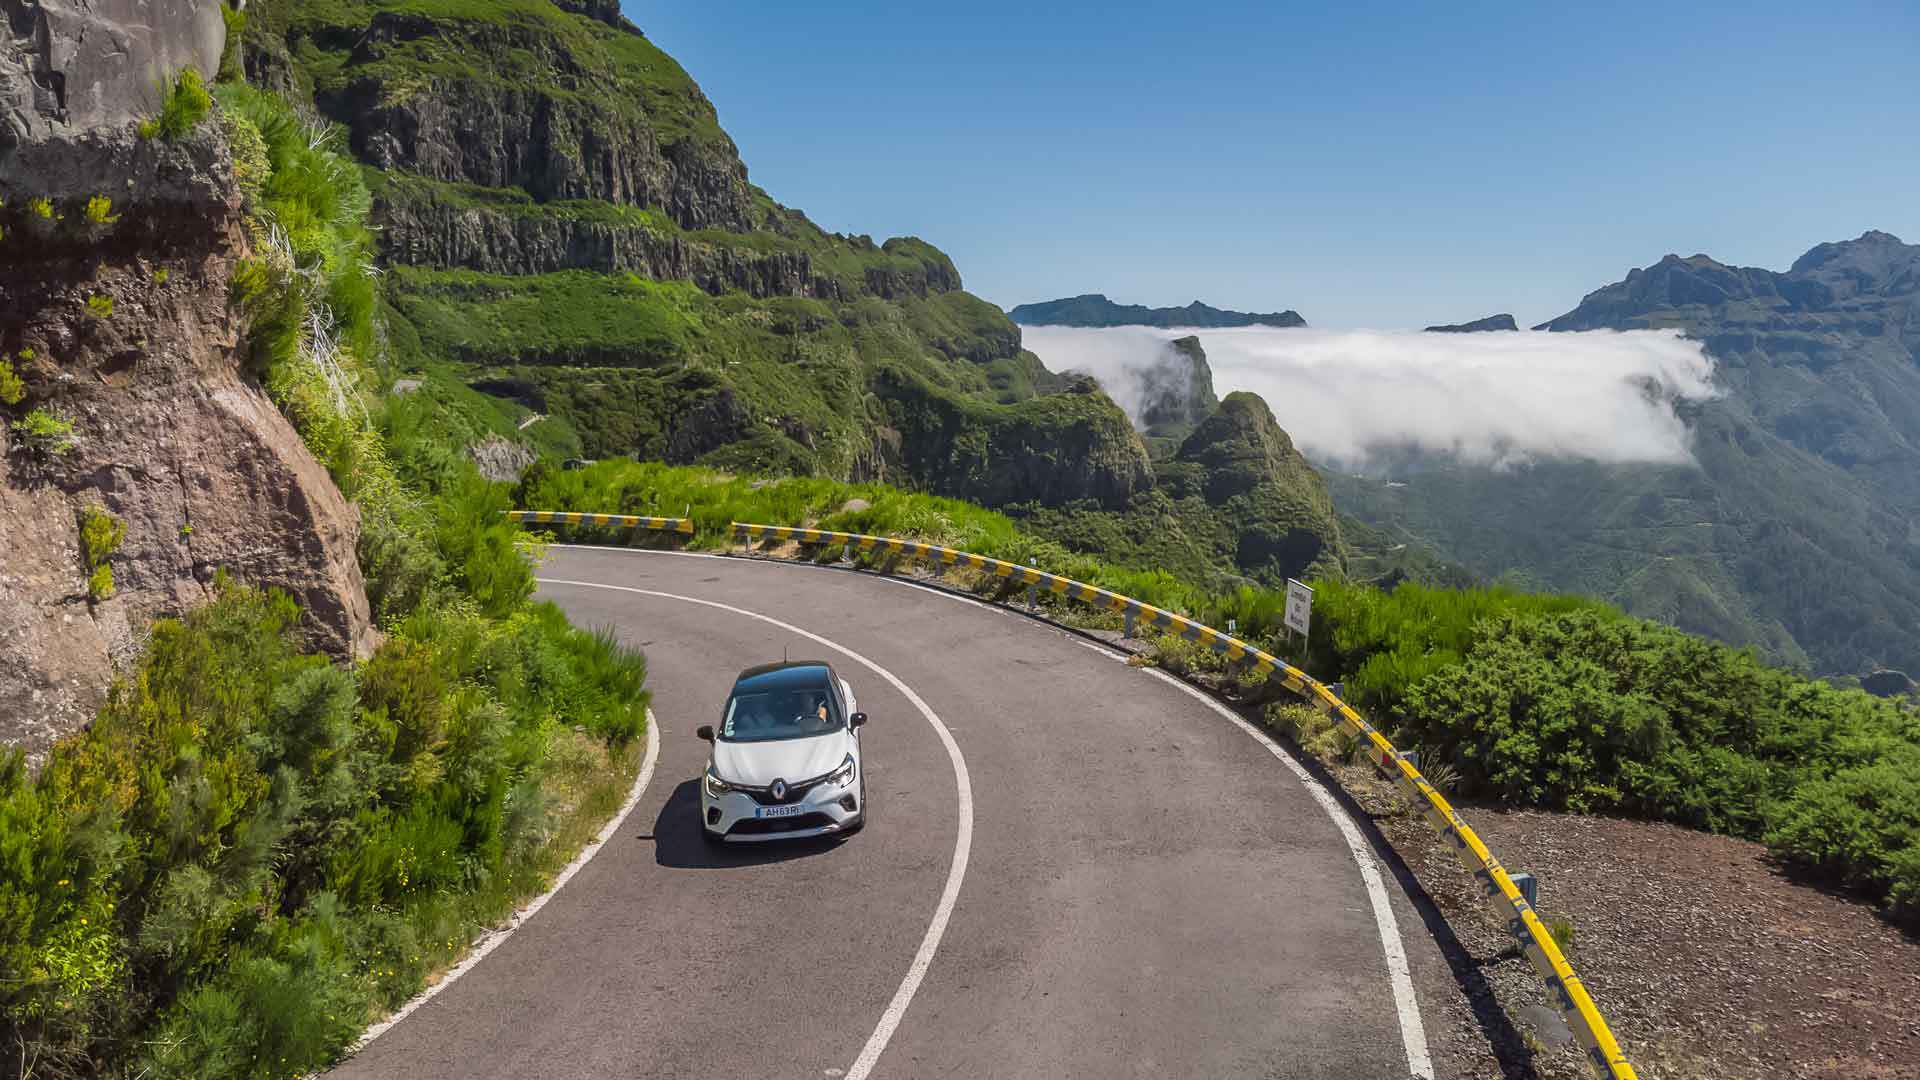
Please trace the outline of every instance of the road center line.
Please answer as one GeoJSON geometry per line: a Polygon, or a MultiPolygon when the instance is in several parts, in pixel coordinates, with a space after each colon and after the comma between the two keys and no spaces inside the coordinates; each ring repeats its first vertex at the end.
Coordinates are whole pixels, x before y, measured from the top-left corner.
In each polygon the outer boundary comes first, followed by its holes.
{"type": "Polygon", "coordinates": [[[973,825],[973,801],[969,774],[963,756],[949,729],[924,700],[892,672],[847,646],[771,616],[716,601],[662,591],[568,579],[537,577],[541,584],[604,589],[707,606],[764,622],[839,652],[875,673],[902,694],[928,720],[947,751],[955,776],[958,806],[958,827],[949,873],[929,927],[898,989],[853,1064],[847,1069],[844,1080],[865,1080],[887,1046],[925,976],[947,928],[959,894],[969,860],[973,825]]]}

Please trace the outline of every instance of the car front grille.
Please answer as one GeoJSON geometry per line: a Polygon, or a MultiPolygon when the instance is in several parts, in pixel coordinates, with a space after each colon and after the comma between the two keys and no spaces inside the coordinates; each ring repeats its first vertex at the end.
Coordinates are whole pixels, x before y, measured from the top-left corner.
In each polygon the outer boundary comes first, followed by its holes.
{"type": "Polygon", "coordinates": [[[785,800],[776,800],[767,788],[758,788],[740,787],[736,789],[746,792],[758,805],[771,806],[784,805],[802,801],[807,792],[818,785],[822,781],[818,779],[803,784],[789,784],[785,800]]]}
{"type": "Polygon", "coordinates": [[[828,826],[835,822],[828,814],[815,812],[791,817],[767,819],[746,819],[739,822],[730,830],[729,835],[762,835],[801,831],[828,826]]]}

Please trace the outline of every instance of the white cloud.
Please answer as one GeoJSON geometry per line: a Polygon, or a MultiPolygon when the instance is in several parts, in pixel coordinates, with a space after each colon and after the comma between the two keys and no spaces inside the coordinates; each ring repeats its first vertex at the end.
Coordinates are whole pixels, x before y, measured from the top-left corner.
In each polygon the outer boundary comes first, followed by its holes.
{"type": "Polygon", "coordinates": [[[1385,453],[1412,450],[1496,467],[1537,459],[1585,459],[1609,463],[1690,461],[1688,428],[1673,410],[1674,398],[1712,398],[1712,360],[1676,331],[1506,332],[1447,334],[1400,331],[1288,329],[1168,330],[1139,327],[1100,329],[1022,327],[1024,342],[1052,370],[1081,370],[1097,377],[1124,409],[1136,410],[1140,397],[1135,372],[1151,364],[1173,337],[1199,335],[1219,394],[1245,389],[1262,395],[1298,446],[1315,461],[1362,469],[1385,453]]]}

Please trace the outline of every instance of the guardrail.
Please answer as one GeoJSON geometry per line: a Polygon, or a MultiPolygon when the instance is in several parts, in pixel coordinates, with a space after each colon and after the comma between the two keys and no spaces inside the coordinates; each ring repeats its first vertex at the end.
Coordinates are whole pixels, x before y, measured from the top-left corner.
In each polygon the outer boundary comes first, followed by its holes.
{"type": "Polygon", "coordinates": [[[502,511],[510,520],[530,524],[560,524],[630,526],[636,529],[676,532],[691,536],[695,530],[691,519],[554,511],[502,511]]]}
{"type": "Polygon", "coordinates": [[[1532,907],[1500,862],[1407,756],[1328,687],[1290,664],[1238,639],[1180,615],[1101,588],[1025,566],[946,547],[895,538],[814,529],[733,522],[733,535],[742,541],[788,540],[810,545],[842,545],[865,552],[878,552],[980,570],[1125,615],[1130,625],[1144,625],[1199,642],[1237,662],[1249,662],[1255,674],[1277,674],[1285,686],[1326,713],[1336,714],[1345,732],[1363,743],[1369,760],[1409,795],[1423,801],[1427,823],[1451,846],[1467,871],[1480,883],[1493,916],[1517,941],[1541,977],[1598,1075],[1613,1080],[1637,1080],[1637,1075],[1579,978],[1532,907]]]}

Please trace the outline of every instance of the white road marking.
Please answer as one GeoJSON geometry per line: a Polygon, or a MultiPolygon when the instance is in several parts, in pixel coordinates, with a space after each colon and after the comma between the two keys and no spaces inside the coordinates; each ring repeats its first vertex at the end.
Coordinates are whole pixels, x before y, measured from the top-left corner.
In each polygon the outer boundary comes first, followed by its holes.
{"type": "Polygon", "coordinates": [[[504,927],[486,934],[470,952],[438,981],[413,997],[389,1017],[368,1027],[356,1043],[347,1050],[346,1057],[357,1053],[470,971],[534,915],[594,857],[616,833],[636,806],[652,778],[658,758],[660,742],[659,725],[652,709],[647,710],[647,745],[641,768],[625,802],[614,816],[559,874],[549,889],[513,913],[504,927]]]}
{"type": "Polygon", "coordinates": [[[1256,739],[1298,777],[1343,835],[1362,876],[1368,894],[1382,944],[1411,1077],[1433,1080],[1434,1073],[1410,972],[1410,966],[1376,858],[1354,822],[1329,791],[1288,752],[1263,731],[1204,692],[1154,667],[1143,669],[1198,700],[1256,739]]]}
{"type": "Polygon", "coordinates": [[[947,928],[959,894],[969,860],[973,827],[973,799],[967,765],[951,732],[924,700],[892,672],[847,646],[771,616],[719,602],[661,591],[583,581],[540,577],[541,584],[597,588],[692,603],[756,619],[831,648],[868,668],[898,690],[927,720],[943,743],[954,771],[958,800],[958,828],[949,874],[926,934],[902,981],[876,1027],[845,1075],[846,1080],[865,1080],[886,1048],[925,976],[947,928]]]}

